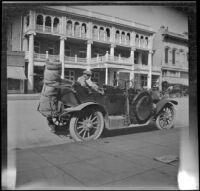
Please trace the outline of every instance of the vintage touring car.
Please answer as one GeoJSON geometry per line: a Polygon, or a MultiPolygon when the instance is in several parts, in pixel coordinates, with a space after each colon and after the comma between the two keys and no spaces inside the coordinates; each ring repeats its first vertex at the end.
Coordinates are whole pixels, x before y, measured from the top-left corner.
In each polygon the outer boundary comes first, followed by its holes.
{"type": "Polygon", "coordinates": [[[74,140],[79,141],[93,140],[99,138],[104,128],[109,130],[123,128],[129,128],[147,125],[154,119],[157,129],[168,129],[172,128],[174,124],[175,112],[174,104],[177,105],[177,101],[165,98],[159,98],[153,95],[152,92],[145,90],[138,92],[133,88],[129,88],[129,81],[125,81],[125,88],[122,88],[105,85],[103,86],[104,94],[102,94],[87,87],[81,86],[78,82],[54,86],[59,92],[59,100],[58,104],[59,106],[56,112],[52,112],[52,118],[56,127],[63,126],[69,129],[70,134],[74,140]]]}

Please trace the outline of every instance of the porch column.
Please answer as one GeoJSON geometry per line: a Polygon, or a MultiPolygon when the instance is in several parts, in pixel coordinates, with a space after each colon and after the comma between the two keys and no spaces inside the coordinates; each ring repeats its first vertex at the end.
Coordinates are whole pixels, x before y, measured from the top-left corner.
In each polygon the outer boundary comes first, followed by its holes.
{"type": "Polygon", "coordinates": [[[110,33],[110,42],[115,43],[115,27],[112,26],[110,33]]]}
{"type": "Polygon", "coordinates": [[[117,46],[115,44],[111,44],[110,49],[110,56],[113,61],[114,59],[114,48],[117,46]]]}
{"type": "MultiPolygon", "coordinates": [[[[130,79],[134,84],[134,63],[135,65],[134,60],[134,54],[136,49],[133,47],[131,47],[130,58],[131,64],[132,64],[131,66],[130,79]]],[[[133,84],[132,83],[132,85],[133,85],[133,84]]]]}
{"type": "Polygon", "coordinates": [[[107,86],[108,82],[108,67],[106,63],[105,72],[105,83],[107,86]]]}
{"type": "Polygon", "coordinates": [[[47,16],[43,15],[43,33],[45,30],[45,25],[46,17],[47,16]]]}
{"type": "MultiPolygon", "coordinates": [[[[159,90],[162,91],[162,73],[159,75],[159,90]]],[[[162,71],[161,71],[162,72],[162,71]]]]}
{"type": "Polygon", "coordinates": [[[32,9],[29,13],[29,17],[30,15],[29,19],[30,23],[29,24],[29,29],[35,31],[36,27],[35,29],[36,23],[36,18],[35,11],[32,11],[32,9]]]}
{"type": "Polygon", "coordinates": [[[86,33],[86,37],[90,39],[92,39],[92,24],[93,23],[89,22],[86,27],[87,27],[86,33]]]}
{"type": "Polygon", "coordinates": [[[135,41],[136,33],[135,32],[131,32],[130,39],[130,45],[134,47],[135,45],[135,41]]]}
{"type": "Polygon", "coordinates": [[[33,92],[34,88],[34,75],[33,77],[34,71],[34,37],[35,33],[31,33],[29,36],[29,52],[28,61],[29,59],[28,68],[28,90],[29,92],[33,92]]]}
{"type": "Polygon", "coordinates": [[[91,46],[93,42],[92,40],[88,40],[87,43],[87,62],[89,65],[90,68],[91,56],[91,46]]]}
{"type": "Polygon", "coordinates": [[[153,40],[155,36],[155,34],[153,34],[153,35],[149,37],[149,39],[148,48],[151,49],[153,48],[153,40]]]}
{"type": "Polygon", "coordinates": [[[61,78],[64,79],[64,75],[65,65],[65,59],[64,61],[65,53],[65,43],[66,37],[60,37],[60,61],[62,65],[61,78]]]}
{"type": "Polygon", "coordinates": [[[139,52],[138,57],[138,64],[142,64],[142,52],[139,52]]]}
{"type": "Polygon", "coordinates": [[[51,16],[51,32],[53,33],[54,32],[53,28],[54,20],[55,17],[51,16]]]}
{"type": "Polygon", "coordinates": [[[150,89],[151,89],[152,79],[152,56],[153,52],[154,51],[150,50],[148,56],[148,70],[149,68],[148,75],[147,88],[150,89]]]}
{"type": "Polygon", "coordinates": [[[28,41],[27,37],[24,36],[23,39],[23,45],[22,50],[26,52],[27,50],[28,52],[28,41]]]}

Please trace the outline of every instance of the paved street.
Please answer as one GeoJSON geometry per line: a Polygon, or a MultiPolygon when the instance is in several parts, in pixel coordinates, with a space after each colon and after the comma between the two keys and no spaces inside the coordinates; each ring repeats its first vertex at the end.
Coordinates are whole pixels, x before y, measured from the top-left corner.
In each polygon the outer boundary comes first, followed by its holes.
{"type": "Polygon", "coordinates": [[[179,156],[180,127],[166,131],[151,131],[143,133],[133,134],[129,134],[121,136],[109,137],[103,139],[99,139],[95,141],[57,145],[46,147],[42,147],[27,149],[17,150],[16,155],[16,165],[17,169],[16,178],[16,185],[18,189],[71,189],[75,188],[84,189],[91,188],[122,189],[178,189],[177,184],[178,161],[167,164],[153,159],[156,157],[167,155],[179,156]]]}
{"type": "Polygon", "coordinates": [[[93,141],[76,143],[64,134],[60,135],[52,134],[49,130],[44,117],[36,111],[38,100],[8,100],[8,118],[9,166],[16,166],[16,185],[18,189],[81,189],[93,189],[91,188],[108,189],[178,189],[177,180],[177,175],[179,164],[179,160],[168,164],[155,160],[155,157],[170,155],[179,157],[180,147],[180,132],[188,126],[188,98],[179,98],[179,107],[176,107],[177,115],[174,129],[160,131],[151,126],[137,128],[129,131],[125,130],[115,131],[103,135],[103,138],[93,141]]]}
{"type": "MultiPolygon", "coordinates": [[[[9,148],[19,148],[19,149],[35,147],[40,146],[45,146],[73,142],[73,140],[69,138],[67,134],[63,133],[59,134],[55,134],[51,133],[45,119],[37,110],[38,100],[8,100],[8,138],[9,148]]],[[[177,128],[181,127],[188,126],[189,122],[189,114],[188,97],[186,98],[181,98],[177,99],[179,104],[176,108],[176,116],[175,127],[177,128]]]]}

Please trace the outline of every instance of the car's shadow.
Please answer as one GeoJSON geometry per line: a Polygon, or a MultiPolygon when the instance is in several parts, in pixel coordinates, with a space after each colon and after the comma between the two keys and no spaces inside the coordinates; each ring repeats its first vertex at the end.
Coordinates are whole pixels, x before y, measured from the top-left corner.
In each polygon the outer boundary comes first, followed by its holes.
{"type": "MultiPolygon", "coordinates": [[[[139,133],[151,131],[157,130],[156,125],[155,127],[155,123],[151,122],[149,125],[137,127],[129,128],[120,129],[116,129],[110,130],[104,129],[100,138],[115,137],[115,136],[124,135],[139,133]]],[[[59,127],[59,129],[58,127],[54,133],[56,135],[60,137],[61,138],[70,138],[71,140],[70,132],[69,134],[69,129],[65,127],[59,127]]]]}
{"type": "Polygon", "coordinates": [[[120,129],[110,130],[104,129],[103,134],[102,132],[101,138],[112,137],[121,135],[125,135],[139,133],[151,131],[157,130],[157,129],[154,123],[153,122],[149,124],[149,125],[137,127],[128,128],[120,129]]]}

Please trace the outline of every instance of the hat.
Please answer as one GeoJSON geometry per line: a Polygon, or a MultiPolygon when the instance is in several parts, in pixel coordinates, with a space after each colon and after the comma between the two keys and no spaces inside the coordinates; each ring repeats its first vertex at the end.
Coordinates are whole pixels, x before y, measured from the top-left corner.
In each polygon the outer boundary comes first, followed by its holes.
{"type": "Polygon", "coordinates": [[[90,70],[87,70],[83,71],[83,74],[92,75],[92,72],[90,70]]]}

